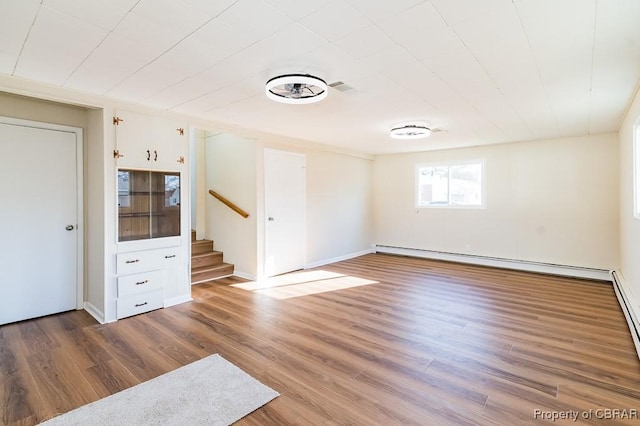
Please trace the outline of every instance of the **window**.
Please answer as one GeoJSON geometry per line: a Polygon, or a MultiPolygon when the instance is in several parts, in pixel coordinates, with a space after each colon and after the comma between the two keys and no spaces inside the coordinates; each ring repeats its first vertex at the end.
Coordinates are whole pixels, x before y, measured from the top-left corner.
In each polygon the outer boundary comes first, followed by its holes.
{"type": "Polygon", "coordinates": [[[440,206],[459,207],[484,207],[483,184],[483,172],[484,160],[470,163],[457,164],[421,165],[417,167],[416,192],[417,207],[436,207],[440,206]]]}

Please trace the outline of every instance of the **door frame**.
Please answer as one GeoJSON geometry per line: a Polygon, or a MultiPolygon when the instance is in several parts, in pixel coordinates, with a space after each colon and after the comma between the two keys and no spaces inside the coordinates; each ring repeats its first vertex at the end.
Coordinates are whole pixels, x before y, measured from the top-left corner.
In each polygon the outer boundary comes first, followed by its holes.
{"type": "Polygon", "coordinates": [[[306,269],[307,265],[307,174],[306,170],[307,162],[307,156],[303,153],[288,151],[265,147],[263,153],[263,206],[263,220],[262,220],[264,232],[263,247],[263,260],[262,277],[267,278],[271,275],[267,275],[267,266],[269,254],[267,249],[268,245],[268,223],[267,225],[269,211],[267,212],[268,195],[266,173],[267,153],[291,155],[302,159],[303,165],[305,171],[303,177],[303,192],[304,210],[302,219],[303,225],[303,232],[302,239],[303,243],[302,252],[302,269],[306,269]]]}
{"type": "Polygon", "coordinates": [[[84,156],[83,151],[83,128],[55,124],[35,121],[31,120],[0,116],[0,123],[10,125],[70,133],[75,134],[76,146],[76,218],[77,216],[76,230],[76,309],[83,309],[84,305],[84,209],[83,190],[84,186],[83,163],[84,156]]]}

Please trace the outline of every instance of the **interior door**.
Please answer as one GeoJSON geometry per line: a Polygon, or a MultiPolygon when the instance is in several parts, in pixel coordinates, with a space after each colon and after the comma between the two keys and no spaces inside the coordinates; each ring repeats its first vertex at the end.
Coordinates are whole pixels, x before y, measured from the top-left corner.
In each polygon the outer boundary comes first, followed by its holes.
{"type": "Polygon", "coordinates": [[[0,282],[0,324],[8,323],[75,309],[77,302],[77,190],[76,133],[45,129],[14,124],[0,123],[0,150],[3,160],[0,170],[0,181],[2,185],[2,201],[0,205],[0,234],[2,238],[0,265],[3,276],[0,282]]]}
{"type": "Polygon", "coordinates": [[[306,249],[306,161],[305,155],[268,149],[265,154],[265,275],[272,276],[301,269],[305,267],[306,249]]]}

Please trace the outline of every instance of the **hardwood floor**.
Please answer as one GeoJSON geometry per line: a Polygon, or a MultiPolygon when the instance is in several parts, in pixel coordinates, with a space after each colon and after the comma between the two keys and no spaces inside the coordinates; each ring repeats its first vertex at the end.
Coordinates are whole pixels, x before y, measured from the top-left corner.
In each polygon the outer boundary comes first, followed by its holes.
{"type": "Polygon", "coordinates": [[[237,423],[241,425],[464,425],[514,425],[552,422],[548,416],[578,414],[578,424],[637,424],[640,407],[640,365],[623,315],[610,284],[379,254],[373,254],[315,269],[287,275],[262,286],[232,277],[192,287],[195,301],[104,325],[97,324],[85,311],[76,311],[0,327],[0,418],[3,425],[31,425],[147,380],[214,353],[218,353],[282,395],[237,423]]]}

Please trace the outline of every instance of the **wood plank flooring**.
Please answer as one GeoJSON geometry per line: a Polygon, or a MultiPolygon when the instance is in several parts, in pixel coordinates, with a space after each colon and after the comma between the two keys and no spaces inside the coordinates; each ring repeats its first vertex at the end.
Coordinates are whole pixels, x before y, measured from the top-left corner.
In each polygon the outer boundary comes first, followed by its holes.
{"type": "Polygon", "coordinates": [[[555,424],[637,424],[640,407],[640,363],[611,284],[380,254],[373,254],[319,268],[276,278],[270,285],[250,283],[235,277],[193,286],[193,302],[99,326],[85,311],[76,311],[0,327],[0,423],[4,425],[31,425],[147,380],[217,352],[282,395],[240,421],[239,425],[511,425],[552,423],[546,416],[579,413],[578,423],[566,419],[555,424]]]}

